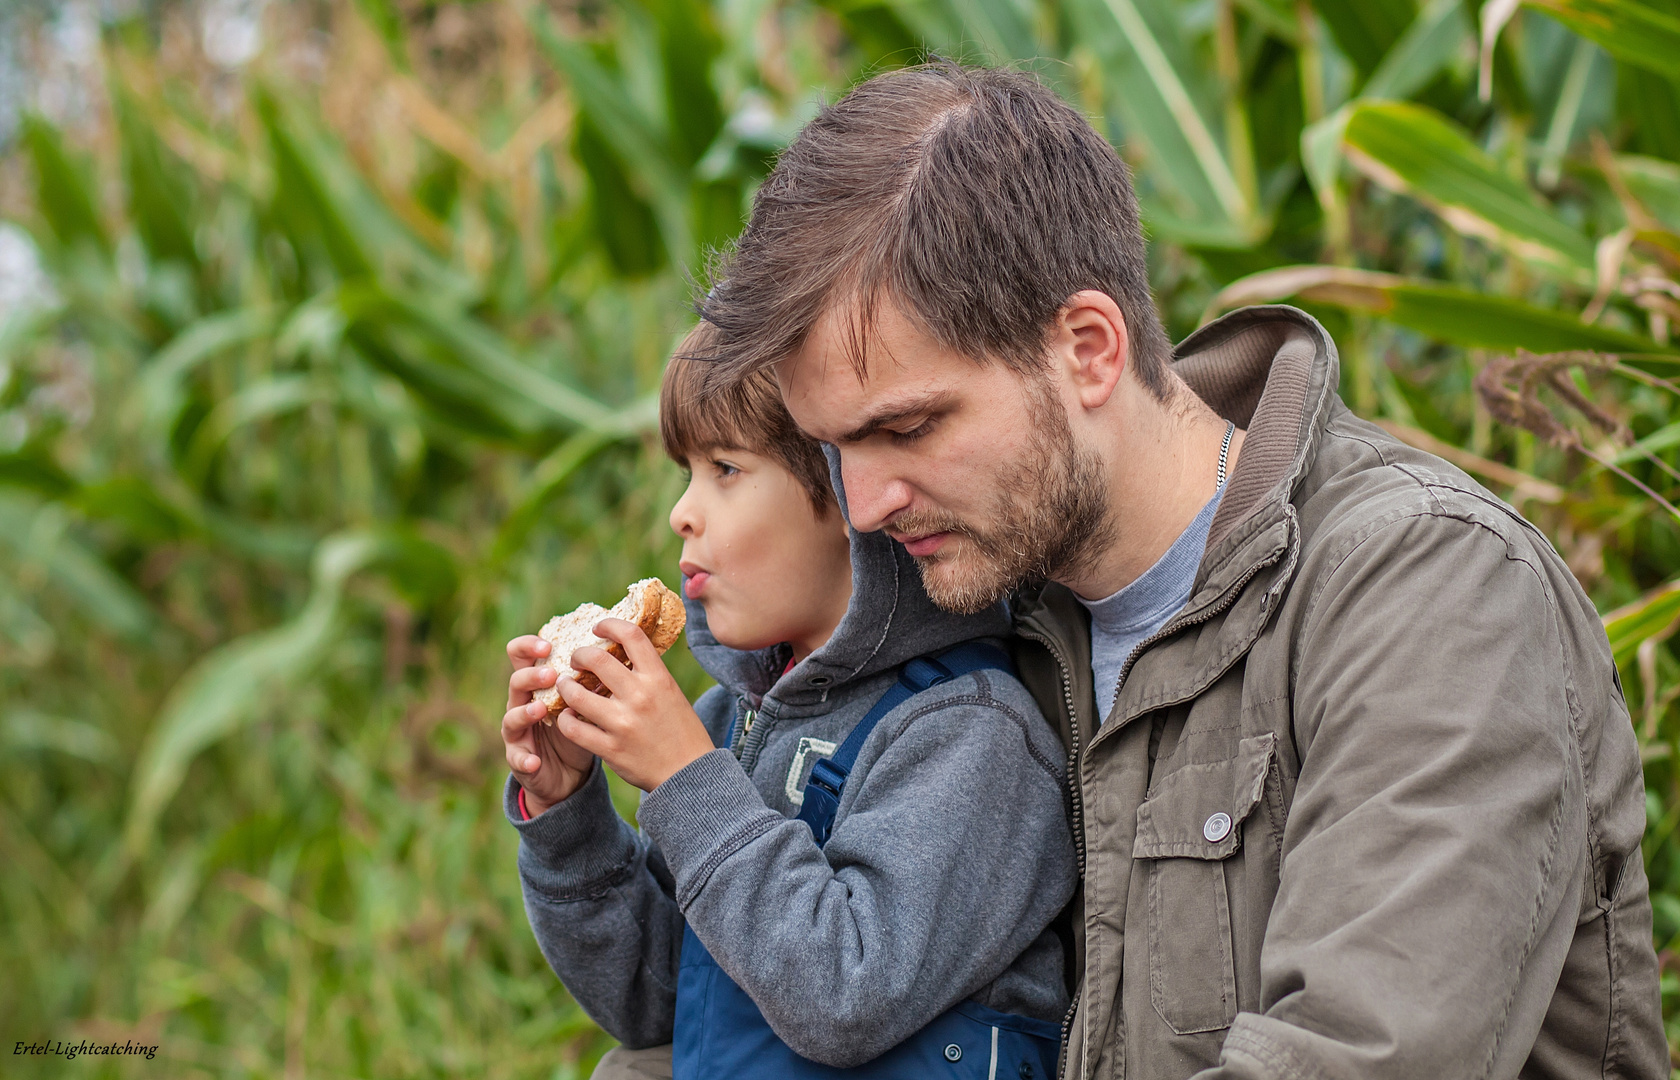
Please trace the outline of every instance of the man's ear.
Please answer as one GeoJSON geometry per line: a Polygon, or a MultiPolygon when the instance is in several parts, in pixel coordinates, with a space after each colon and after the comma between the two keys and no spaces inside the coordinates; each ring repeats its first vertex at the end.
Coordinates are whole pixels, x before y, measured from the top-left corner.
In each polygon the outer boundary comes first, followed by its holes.
{"type": "Polygon", "coordinates": [[[1082,290],[1071,295],[1057,316],[1051,343],[1053,357],[1069,379],[1082,406],[1088,409],[1100,408],[1111,397],[1129,361],[1129,337],[1124,316],[1115,301],[1105,293],[1095,290],[1082,290]]]}

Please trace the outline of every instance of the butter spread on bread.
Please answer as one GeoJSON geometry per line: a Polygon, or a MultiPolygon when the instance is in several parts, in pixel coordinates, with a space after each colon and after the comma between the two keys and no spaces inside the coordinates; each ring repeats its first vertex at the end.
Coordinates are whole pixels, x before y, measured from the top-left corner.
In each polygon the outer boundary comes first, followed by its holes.
{"type": "MultiPolygon", "coordinates": [[[[576,649],[591,645],[603,648],[621,662],[629,664],[624,649],[618,643],[596,637],[592,628],[603,618],[618,618],[638,625],[661,655],[674,644],[686,624],[686,613],[681,598],[656,577],[635,582],[629,587],[627,596],[609,609],[588,602],[567,614],[551,618],[538,633],[551,644],[551,653],[537,665],[554,667],[562,677],[571,676],[586,689],[609,694],[592,672],[572,670],[569,659],[576,649]]],[[[532,698],[548,707],[547,724],[565,707],[557,690],[557,686],[536,691],[532,698]]]]}

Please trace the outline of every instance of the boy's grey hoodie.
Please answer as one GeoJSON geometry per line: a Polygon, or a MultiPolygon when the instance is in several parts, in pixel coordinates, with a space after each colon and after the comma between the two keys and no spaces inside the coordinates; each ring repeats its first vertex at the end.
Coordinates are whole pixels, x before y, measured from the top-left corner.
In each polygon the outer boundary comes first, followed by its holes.
{"type": "Polygon", "coordinates": [[[1062,746],[1022,684],[996,669],[967,674],[915,696],[882,719],[858,755],[826,848],[796,816],[811,764],[839,744],[893,681],[902,662],[975,638],[1004,639],[1010,626],[1001,605],[969,617],[942,612],[929,601],[911,557],[887,536],[852,532],[853,597],[833,638],[784,675],[788,645],[747,653],[722,646],[708,633],[703,609],[689,601],[687,643],[718,684],[695,704],[718,749],[696,760],[643,798],[639,834],[615,814],[599,763],[578,792],[529,822],[522,821],[511,776],[504,795],[508,818],[521,833],[519,865],[529,922],[550,965],[592,1018],[628,1047],[670,1043],[684,918],[720,965],[754,999],[777,1035],[802,1057],[838,1067],[862,1064],[897,1044],[967,997],[998,1010],[1059,1023],[1067,1005],[1061,944],[1049,925],[1073,894],[1076,859],[1065,811],[1062,746]],[[723,746],[739,716],[734,748],[723,746]]]}

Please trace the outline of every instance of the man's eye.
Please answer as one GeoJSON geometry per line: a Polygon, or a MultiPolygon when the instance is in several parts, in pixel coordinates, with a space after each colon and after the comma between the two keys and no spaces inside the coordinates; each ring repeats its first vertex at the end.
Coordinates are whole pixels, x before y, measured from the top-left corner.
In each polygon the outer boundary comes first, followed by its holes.
{"type": "Polygon", "coordinates": [[[924,437],[930,433],[934,425],[932,419],[928,419],[908,431],[892,433],[893,442],[903,445],[912,442],[924,437]]]}

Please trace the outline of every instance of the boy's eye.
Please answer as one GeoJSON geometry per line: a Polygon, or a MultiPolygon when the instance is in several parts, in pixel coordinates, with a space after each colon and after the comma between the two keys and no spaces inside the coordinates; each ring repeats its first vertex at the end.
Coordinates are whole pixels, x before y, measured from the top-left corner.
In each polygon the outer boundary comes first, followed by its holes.
{"type": "Polygon", "coordinates": [[[719,478],[727,478],[734,475],[740,471],[737,467],[725,461],[717,460],[713,459],[712,464],[716,473],[719,478]]]}

